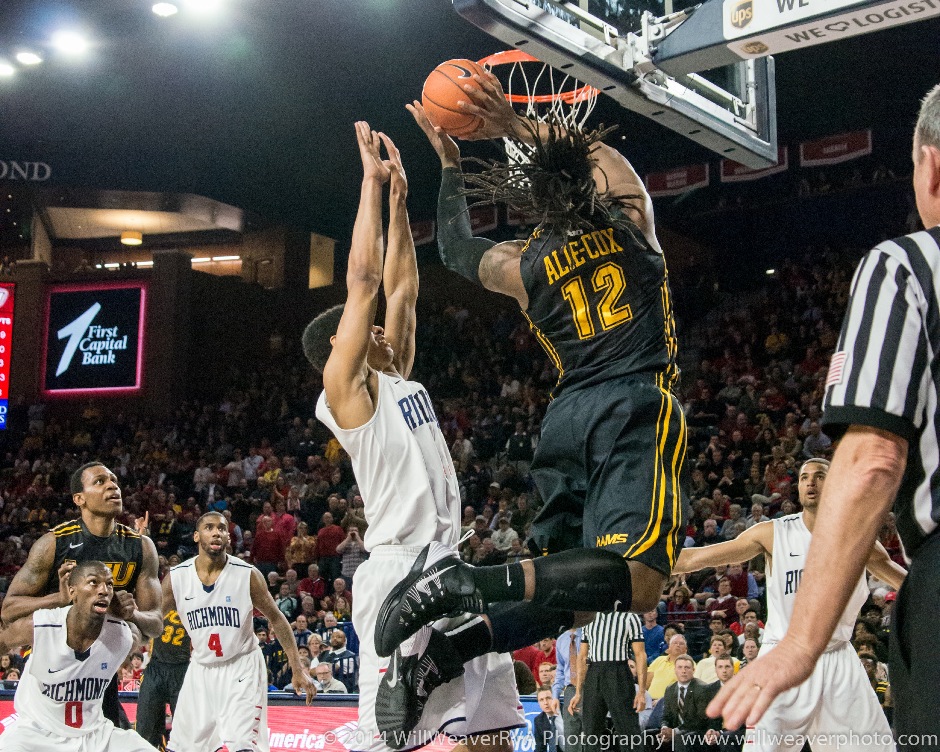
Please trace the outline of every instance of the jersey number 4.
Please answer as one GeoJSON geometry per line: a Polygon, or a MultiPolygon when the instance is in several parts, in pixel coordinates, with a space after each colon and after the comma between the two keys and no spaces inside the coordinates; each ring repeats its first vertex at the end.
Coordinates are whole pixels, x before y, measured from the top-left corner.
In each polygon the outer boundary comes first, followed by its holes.
{"type": "MultiPolygon", "coordinates": [[[[629,304],[620,305],[619,301],[626,286],[623,270],[618,264],[610,262],[597,267],[590,279],[595,293],[604,293],[596,306],[598,319],[603,331],[612,329],[632,319],[632,312],[629,304]]],[[[560,289],[571,307],[575,325],[580,339],[584,340],[594,337],[596,333],[595,324],[584,282],[580,276],[576,276],[566,282],[560,289]]]]}
{"type": "Polygon", "coordinates": [[[217,657],[223,657],[223,652],[219,633],[214,633],[210,635],[208,642],[208,648],[214,652],[217,657]]]}

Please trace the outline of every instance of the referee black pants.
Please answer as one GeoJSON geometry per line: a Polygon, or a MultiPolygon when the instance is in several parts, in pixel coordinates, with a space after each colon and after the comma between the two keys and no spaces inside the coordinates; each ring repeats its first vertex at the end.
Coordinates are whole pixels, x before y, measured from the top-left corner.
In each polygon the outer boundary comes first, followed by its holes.
{"type": "Polygon", "coordinates": [[[940,675],[940,642],[937,638],[937,626],[940,622],[940,534],[925,542],[916,553],[907,576],[898,595],[892,615],[890,669],[891,691],[894,708],[894,727],[900,752],[940,749],[940,702],[933,690],[940,675]]]}
{"type": "Polygon", "coordinates": [[[582,689],[582,714],[583,748],[585,752],[596,750],[616,750],[643,749],[643,739],[638,716],[633,707],[635,695],[634,678],[627,662],[593,662],[588,665],[582,689]],[[614,731],[608,730],[606,719],[609,711],[614,731]]]}

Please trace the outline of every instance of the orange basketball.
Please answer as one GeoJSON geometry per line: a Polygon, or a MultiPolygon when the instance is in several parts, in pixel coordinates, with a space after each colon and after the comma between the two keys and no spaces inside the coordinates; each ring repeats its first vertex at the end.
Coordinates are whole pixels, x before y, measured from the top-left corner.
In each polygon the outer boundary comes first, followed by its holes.
{"type": "Polygon", "coordinates": [[[452,136],[464,137],[473,133],[482,125],[483,119],[476,115],[465,112],[458,105],[459,100],[469,101],[469,97],[463,86],[467,84],[479,88],[472,75],[485,73],[484,69],[474,61],[466,59],[452,59],[441,64],[431,72],[424,84],[422,94],[422,103],[430,122],[452,136]]]}

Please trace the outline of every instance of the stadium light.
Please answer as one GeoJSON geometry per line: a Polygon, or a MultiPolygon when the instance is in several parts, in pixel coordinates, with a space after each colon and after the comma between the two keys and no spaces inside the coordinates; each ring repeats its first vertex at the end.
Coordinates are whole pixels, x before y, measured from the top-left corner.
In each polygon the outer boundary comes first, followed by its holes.
{"type": "Polygon", "coordinates": [[[152,12],[158,16],[164,18],[170,17],[178,13],[178,8],[175,4],[168,2],[158,2],[152,6],[152,12]]]}
{"type": "Polygon", "coordinates": [[[79,55],[83,54],[88,50],[89,44],[87,40],[81,35],[76,32],[66,31],[61,31],[54,34],[51,40],[52,46],[62,53],[69,55],[79,55]]]}
{"type": "Polygon", "coordinates": [[[0,61],[0,77],[11,77],[15,74],[15,70],[14,66],[9,63],[5,61],[0,61]]]}
{"type": "Polygon", "coordinates": [[[21,51],[16,56],[16,60],[24,65],[30,66],[37,65],[43,62],[43,60],[38,54],[28,51],[21,51]]]}
{"type": "Polygon", "coordinates": [[[137,231],[125,231],[121,233],[120,242],[125,245],[134,246],[142,245],[143,240],[143,236],[141,232],[137,231]]]}
{"type": "Polygon", "coordinates": [[[240,255],[228,255],[224,256],[218,256],[212,257],[212,262],[222,262],[237,261],[241,259],[240,255]]]}
{"type": "Polygon", "coordinates": [[[766,270],[765,274],[769,276],[771,276],[775,274],[775,270],[774,268],[770,268],[766,270]]]}

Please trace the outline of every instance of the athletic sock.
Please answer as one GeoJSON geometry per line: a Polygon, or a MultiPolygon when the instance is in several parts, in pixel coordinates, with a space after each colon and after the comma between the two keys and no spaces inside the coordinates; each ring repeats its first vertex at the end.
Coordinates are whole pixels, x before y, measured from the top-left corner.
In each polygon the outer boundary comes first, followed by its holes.
{"type": "Polygon", "coordinates": [[[535,575],[535,586],[532,602],[547,608],[562,608],[577,611],[598,611],[602,612],[630,610],[632,599],[632,580],[627,560],[615,552],[597,548],[589,549],[572,549],[560,553],[534,559],[535,575]]]}
{"type": "Polygon", "coordinates": [[[500,653],[507,653],[533,644],[541,639],[549,637],[556,637],[574,624],[574,612],[570,610],[552,609],[531,602],[493,604],[487,614],[490,620],[492,632],[492,643],[490,651],[500,653]]]}
{"type": "Polygon", "coordinates": [[[476,616],[469,621],[445,633],[453,649],[464,663],[491,652],[493,639],[488,625],[481,616],[476,616]]]}
{"type": "Polygon", "coordinates": [[[513,564],[473,568],[472,573],[473,579],[485,602],[518,601],[523,600],[525,592],[525,574],[521,563],[511,563],[513,564]]]}

